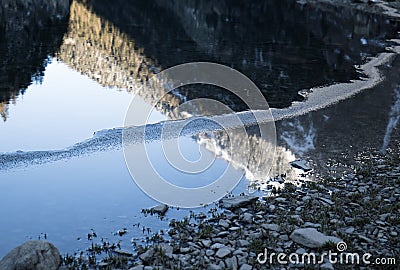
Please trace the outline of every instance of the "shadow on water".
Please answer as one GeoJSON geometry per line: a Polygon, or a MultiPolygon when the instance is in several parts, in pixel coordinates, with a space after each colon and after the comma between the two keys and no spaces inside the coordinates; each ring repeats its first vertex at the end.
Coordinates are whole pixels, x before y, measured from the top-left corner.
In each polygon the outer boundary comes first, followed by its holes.
{"type": "Polygon", "coordinates": [[[44,70],[49,60],[49,56],[53,55],[61,45],[63,36],[67,29],[67,22],[69,10],[69,0],[53,1],[38,1],[34,4],[25,1],[13,0],[2,0],[0,10],[0,112],[4,122],[7,118],[7,104],[14,101],[19,94],[23,94],[26,88],[34,81],[41,81],[44,70]]]}

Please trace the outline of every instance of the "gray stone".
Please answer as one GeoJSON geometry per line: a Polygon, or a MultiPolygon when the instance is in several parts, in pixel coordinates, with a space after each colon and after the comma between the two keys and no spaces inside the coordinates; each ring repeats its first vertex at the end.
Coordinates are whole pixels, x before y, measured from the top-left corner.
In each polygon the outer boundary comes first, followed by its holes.
{"type": "Polygon", "coordinates": [[[25,270],[47,270],[58,269],[61,263],[61,256],[57,248],[52,244],[48,242],[35,240],[37,241],[29,241],[15,248],[8,253],[0,262],[0,269],[25,270]]]}
{"type": "Polygon", "coordinates": [[[300,169],[304,171],[305,172],[311,171],[312,169],[313,168],[309,167],[306,160],[297,160],[293,161],[289,163],[292,167],[300,169]]]}
{"type": "Polygon", "coordinates": [[[139,259],[145,262],[147,262],[151,260],[154,254],[154,250],[152,249],[148,249],[148,250],[139,256],[139,259]]]}
{"type": "Polygon", "coordinates": [[[238,241],[239,246],[244,247],[246,247],[250,244],[249,241],[241,239],[239,240],[238,241]]]}
{"type": "Polygon", "coordinates": [[[152,208],[151,207],[151,212],[161,215],[164,215],[167,211],[168,210],[168,206],[164,204],[156,206],[152,208]]]}
{"type": "Polygon", "coordinates": [[[294,252],[301,255],[302,254],[306,253],[306,250],[303,248],[299,248],[294,252]]]}
{"type": "Polygon", "coordinates": [[[243,195],[245,196],[238,196],[230,198],[222,199],[222,207],[227,208],[238,208],[249,204],[259,199],[255,196],[243,195]]]}
{"type": "Polygon", "coordinates": [[[226,258],[225,261],[225,263],[228,269],[238,269],[238,267],[237,258],[234,256],[230,258],[226,258]]]}
{"type": "Polygon", "coordinates": [[[244,213],[243,216],[243,221],[247,223],[252,223],[253,219],[253,215],[249,213],[244,213]]]}
{"type": "Polygon", "coordinates": [[[229,248],[225,247],[221,247],[216,253],[216,256],[220,258],[224,258],[231,254],[231,250],[229,248]]]}
{"type": "Polygon", "coordinates": [[[333,265],[329,262],[325,262],[327,263],[322,264],[320,267],[321,270],[323,269],[324,270],[334,270],[334,269],[333,265]]]}
{"type": "Polygon", "coordinates": [[[330,205],[334,205],[334,202],[331,200],[323,197],[319,197],[318,199],[330,205]]]}
{"type": "Polygon", "coordinates": [[[166,243],[160,243],[158,246],[160,249],[164,251],[166,255],[169,255],[173,253],[173,247],[170,245],[166,243]]]}
{"type": "Polygon", "coordinates": [[[317,228],[321,227],[321,224],[308,222],[305,222],[304,225],[304,227],[308,227],[317,228]]]}
{"type": "Polygon", "coordinates": [[[252,268],[252,266],[248,264],[243,264],[240,268],[240,270],[251,270],[252,268]]]}
{"type": "Polygon", "coordinates": [[[314,248],[321,247],[328,242],[330,242],[337,243],[341,241],[339,238],[331,236],[327,236],[318,231],[314,228],[301,228],[293,231],[290,237],[293,241],[297,243],[307,247],[314,248]]]}
{"type": "Polygon", "coordinates": [[[219,249],[226,246],[222,245],[224,244],[219,243],[215,243],[209,248],[216,250],[214,249],[219,249]]]}
{"type": "Polygon", "coordinates": [[[230,225],[229,224],[226,220],[222,219],[220,219],[218,225],[224,227],[225,228],[229,228],[230,225]]]}
{"type": "Polygon", "coordinates": [[[213,250],[209,249],[206,250],[206,255],[209,256],[211,256],[215,254],[215,252],[213,250]]]}
{"type": "Polygon", "coordinates": [[[218,270],[222,269],[222,267],[216,264],[210,264],[208,267],[209,269],[214,270],[218,270]]]}
{"type": "Polygon", "coordinates": [[[267,230],[276,231],[280,231],[281,229],[279,225],[275,224],[263,224],[262,227],[267,230]]]}
{"type": "Polygon", "coordinates": [[[212,242],[211,240],[202,240],[201,242],[204,247],[209,248],[211,246],[212,242]]]}
{"type": "Polygon", "coordinates": [[[209,269],[214,270],[218,270],[222,269],[222,267],[216,264],[210,264],[208,267],[209,269]]]}

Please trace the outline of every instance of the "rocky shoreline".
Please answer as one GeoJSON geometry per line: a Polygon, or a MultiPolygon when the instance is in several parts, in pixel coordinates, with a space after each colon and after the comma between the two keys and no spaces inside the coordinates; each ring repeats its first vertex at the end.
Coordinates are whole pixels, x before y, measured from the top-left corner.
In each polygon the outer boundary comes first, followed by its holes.
{"type": "MultiPolygon", "coordinates": [[[[240,269],[290,269],[294,268],[319,269],[398,269],[400,257],[399,235],[400,230],[400,143],[397,143],[384,155],[377,151],[370,151],[359,154],[355,159],[359,161],[357,166],[351,165],[355,172],[335,178],[326,176],[317,181],[303,181],[299,187],[287,183],[283,189],[275,190],[271,196],[260,198],[247,195],[226,198],[220,201],[218,209],[211,209],[208,213],[194,212],[182,220],[171,220],[168,232],[157,232],[147,239],[147,244],[142,246],[134,244],[134,252],[122,250],[117,245],[102,241],[89,247],[87,253],[76,256],[63,256],[60,269],[240,269]],[[341,253],[346,254],[360,254],[360,265],[350,261],[335,264],[326,257],[320,259],[322,254],[332,252],[341,253]],[[276,256],[280,253],[286,254],[286,263],[282,264],[276,256]],[[372,265],[377,258],[384,259],[387,265],[372,265]],[[309,254],[315,254],[317,260],[305,260],[302,264],[301,258],[309,259],[309,254]],[[361,260],[366,253],[370,254],[367,261],[372,264],[365,264],[361,260]],[[275,257],[269,257],[275,252],[275,257]],[[300,261],[294,261],[298,257],[300,261]]],[[[0,261],[0,269],[5,269],[13,263],[12,252],[17,263],[34,261],[40,262],[41,258],[36,258],[38,252],[30,246],[31,254],[25,254],[23,260],[14,254],[20,253],[14,250],[0,261]]],[[[51,263],[58,262],[59,252],[54,252],[54,248],[46,248],[54,259],[41,256],[51,263]]],[[[157,209],[148,213],[163,215],[167,208],[157,209]]],[[[35,241],[43,251],[43,241],[35,241]]],[[[51,269],[46,267],[32,269],[51,269]]]]}
{"type": "MultiPolygon", "coordinates": [[[[257,259],[260,253],[270,252],[290,254],[295,253],[300,256],[305,253],[321,254],[329,251],[336,252],[340,251],[336,243],[346,244],[344,252],[362,254],[371,253],[370,263],[377,258],[385,258],[387,262],[392,258],[391,264],[379,266],[384,269],[397,269],[400,256],[399,238],[400,230],[400,148],[398,143],[388,154],[382,155],[378,151],[359,154],[358,159],[363,163],[354,168],[354,172],[335,179],[326,176],[315,182],[304,182],[301,187],[286,185],[284,189],[276,191],[275,195],[257,200],[250,196],[233,197],[221,201],[221,207],[226,208],[220,213],[215,213],[206,218],[204,213],[195,214],[183,220],[171,222],[169,233],[171,239],[165,240],[161,237],[156,237],[153,244],[143,247],[138,247],[138,254],[131,257],[132,269],[278,269],[296,268],[323,269],[371,269],[372,265],[332,264],[326,257],[322,263],[310,264],[279,264],[276,260],[271,264],[261,264],[257,259]]],[[[374,264],[373,268],[380,267],[374,264]]]]}

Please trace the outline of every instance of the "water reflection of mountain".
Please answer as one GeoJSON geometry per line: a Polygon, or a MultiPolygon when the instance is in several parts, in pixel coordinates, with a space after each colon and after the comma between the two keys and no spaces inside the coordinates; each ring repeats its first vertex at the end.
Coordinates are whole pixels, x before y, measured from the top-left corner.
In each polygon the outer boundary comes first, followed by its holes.
{"type": "Polygon", "coordinates": [[[32,3],[20,0],[2,0],[0,10],[0,112],[4,121],[7,116],[7,103],[13,100],[31,84],[33,80],[40,80],[48,60],[49,55],[53,55],[61,45],[63,36],[66,30],[66,21],[68,17],[69,7],[69,0],[49,1],[36,1],[32,3]]]}
{"type": "MultiPolygon", "coordinates": [[[[286,107],[294,100],[299,100],[298,90],[336,81],[347,81],[358,76],[354,65],[361,62],[364,57],[383,50],[384,38],[395,36],[397,25],[379,16],[346,9],[301,6],[290,0],[272,2],[220,1],[216,4],[205,1],[126,1],[118,0],[109,5],[107,1],[94,0],[82,2],[73,1],[71,8],[70,30],[60,51],[60,58],[82,72],[94,78],[104,85],[125,88],[132,88],[132,79],[143,80],[153,73],[177,64],[194,61],[212,61],[226,64],[241,71],[252,79],[263,91],[272,107],[286,107]]],[[[181,89],[180,93],[189,99],[201,96],[219,99],[234,105],[236,110],[244,110],[237,99],[220,90],[201,88],[181,89]]]]}
{"type": "MultiPolygon", "coordinates": [[[[301,99],[297,91],[318,85],[355,78],[357,72],[353,65],[361,62],[362,57],[382,51],[385,38],[393,37],[398,25],[379,16],[349,9],[325,6],[302,6],[290,0],[270,2],[260,1],[253,2],[226,0],[213,3],[206,1],[114,1],[112,5],[103,0],[75,1],[60,0],[29,6],[23,1],[4,0],[2,7],[2,30],[5,34],[0,44],[2,48],[2,101],[9,100],[30,83],[32,76],[39,75],[43,72],[46,57],[59,48],[59,57],[75,69],[89,76],[104,85],[131,89],[162,69],[181,63],[193,61],[213,61],[229,65],[241,71],[255,81],[266,96],[272,108],[288,106],[292,101],[301,99]],[[69,6],[70,10],[69,29],[60,45],[60,39],[64,29],[54,27],[58,18],[65,18],[69,6]]],[[[206,96],[224,101],[237,110],[245,109],[238,100],[222,91],[205,87],[180,89],[186,99],[206,96]]],[[[173,108],[182,101],[180,97],[171,95],[164,102],[169,103],[167,107],[173,108]]],[[[151,96],[151,92],[141,94],[151,96]]]]}

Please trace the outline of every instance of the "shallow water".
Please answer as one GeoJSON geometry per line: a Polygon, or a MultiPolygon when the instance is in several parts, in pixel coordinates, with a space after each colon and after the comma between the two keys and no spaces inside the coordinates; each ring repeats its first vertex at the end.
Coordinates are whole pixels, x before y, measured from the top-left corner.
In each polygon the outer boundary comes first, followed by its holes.
{"type": "MultiPolygon", "coordinates": [[[[156,231],[167,227],[168,219],[186,216],[188,211],[169,210],[166,221],[141,215],[140,210],[158,204],[139,189],[128,172],[122,150],[122,128],[128,107],[133,97],[141,99],[143,106],[150,106],[164,93],[162,88],[150,93],[139,86],[158,72],[174,65],[192,61],[207,61],[221,63],[237,69],[253,80],[274,109],[274,116],[278,118],[275,159],[270,172],[270,150],[274,140],[265,140],[249,126],[246,130],[253,136],[249,144],[242,143],[249,138],[237,135],[228,141],[226,134],[209,123],[190,126],[178,140],[183,156],[192,162],[200,158],[200,148],[207,159],[214,160],[208,169],[199,174],[188,174],[174,167],[163,157],[160,133],[164,124],[149,125],[148,158],[152,160],[158,174],[174,184],[185,187],[196,187],[210,184],[231,162],[242,179],[233,193],[248,192],[251,182],[264,187],[272,176],[286,174],[288,179],[295,179],[299,172],[289,167],[289,162],[300,157],[307,158],[321,170],[333,170],[325,166],[331,158],[344,159],[367,147],[386,148],[394,138],[399,138],[398,125],[399,58],[391,57],[381,69],[386,78],[382,83],[371,83],[373,87],[337,104],[322,109],[337,100],[333,98],[309,106],[298,91],[336,82],[348,82],[341,92],[345,97],[351,81],[363,77],[359,68],[368,57],[384,51],[393,56],[385,47],[391,44],[387,39],[398,37],[399,26],[396,20],[352,10],[323,6],[300,5],[288,0],[264,3],[227,1],[211,4],[206,1],[182,3],[176,1],[165,2],[117,1],[111,7],[104,1],[73,2],[47,11],[45,16],[56,17],[45,22],[37,22],[25,11],[1,10],[10,23],[1,22],[5,31],[0,37],[1,80],[0,85],[0,203],[0,257],[20,242],[45,236],[64,253],[88,247],[87,233],[93,228],[99,236],[118,242],[117,230],[128,228],[128,234],[122,238],[122,246],[131,250],[130,238],[143,239],[142,229],[131,225],[139,223],[156,231]],[[20,31],[21,19],[27,31],[20,31]],[[289,107],[294,101],[303,101],[296,105],[289,107]],[[234,152],[227,151],[233,145],[234,152]]],[[[221,89],[202,86],[180,88],[160,100],[149,119],[149,123],[182,118],[174,110],[184,101],[201,97],[216,98],[238,112],[246,109],[241,102],[221,89]]],[[[189,110],[209,115],[211,108],[194,106],[189,110]]],[[[255,118],[243,112],[240,117],[250,125],[255,118]]],[[[143,143],[141,136],[134,143],[143,143]]],[[[314,97],[323,92],[314,91],[314,97]]],[[[229,116],[222,120],[229,122],[229,116]]]]}

